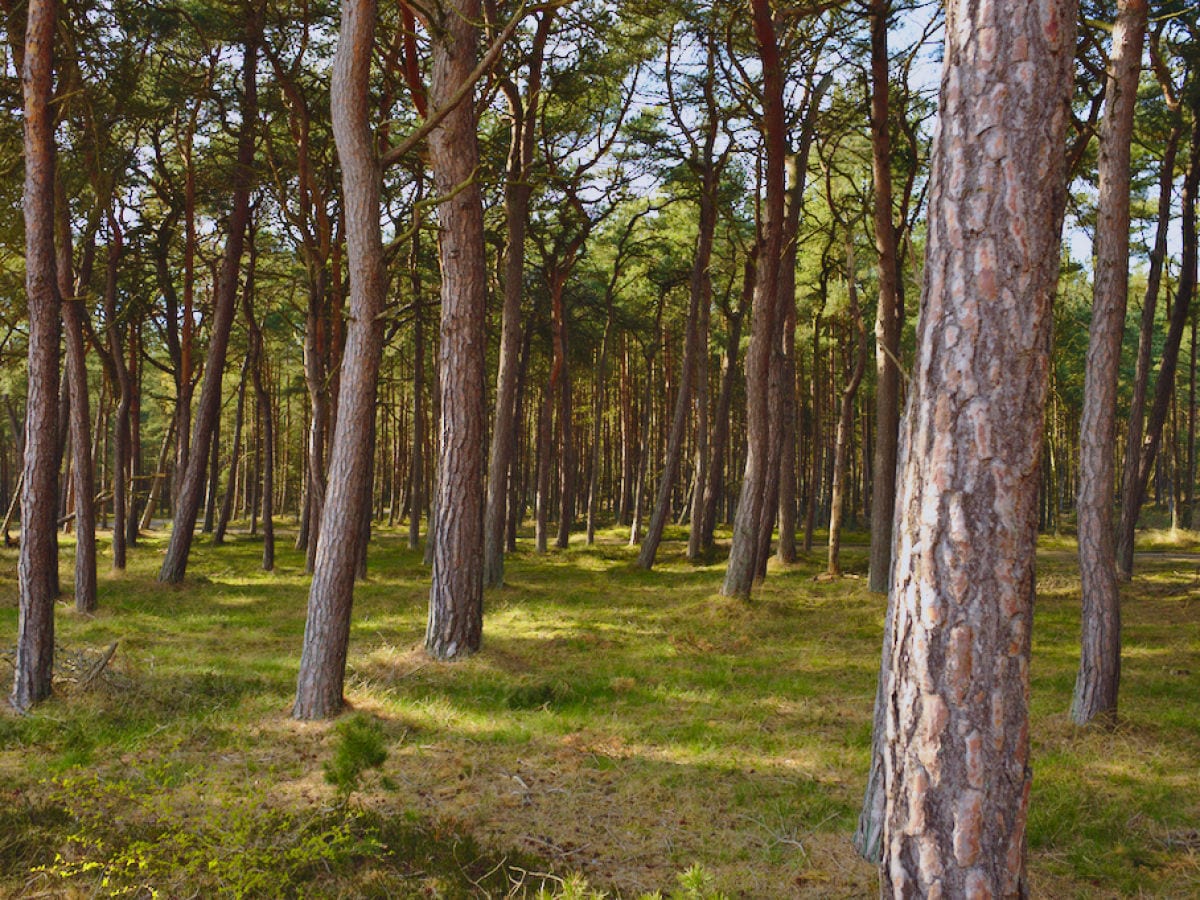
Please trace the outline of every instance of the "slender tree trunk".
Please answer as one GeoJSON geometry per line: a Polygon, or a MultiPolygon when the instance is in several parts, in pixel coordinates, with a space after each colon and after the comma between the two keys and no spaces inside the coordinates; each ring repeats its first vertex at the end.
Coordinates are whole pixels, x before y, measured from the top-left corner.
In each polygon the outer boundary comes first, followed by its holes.
{"type": "Polygon", "coordinates": [[[26,287],[29,324],[25,448],[21,493],[21,537],[18,564],[19,602],[18,635],[10,703],[18,710],[25,711],[50,696],[54,646],[54,607],[57,564],[56,524],[60,303],[57,289],[54,234],[55,208],[54,188],[55,168],[53,97],[53,46],[56,24],[56,3],[51,0],[28,0],[23,60],[21,64],[25,166],[24,194],[26,287]]]}
{"type": "Polygon", "coordinates": [[[202,533],[211,534],[215,527],[217,499],[220,483],[220,445],[221,425],[219,415],[214,427],[209,454],[209,471],[205,502],[205,509],[202,533]]]}
{"type": "MultiPolygon", "coordinates": [[[[1129,509],[1131,487],[1136,481],[1139,465],[1146,401],[1156,325],[1157,304],[1166,255],[1178,145],[1182,135],[1182,127],[1177,123],[1171,131],[1164,149],[1160,178],[1155,239],[1149,258],[1150,262],[1141,314],[1138,351],[1125,445],[1122,479],[1120,534],[1127,528],[1127,517],[1133,517],[1135,525],[1138,511],[1129,509]]],[[[1129,579],[1132,567],[1131,553],[1125,558],[1123,542],[1118,541],[1118,577],[1129,579]]]]}
{"type": "Polygon", "coordinates": [[[158,504],[164,482],[167,480],[167,468],[174,437],[173,430],[176,419],[171,416],[167,426],[155,469],[146,503],[142,513],[140,527],[143,531],[151,528],[153,516],[158,504]]]}
{"type": "Polygon", "coordinates": [[[763,71],[765,170],[764,242],[758,260],[759,272],[752,316],[752,331],[746,364],[747,456],[734,526],[733,540],[722,594],[747,599],[758,572],[760,527],[767,483],[771,431],[768,404],[769,371],[775,334],[776,310],[784,220],[785,183],[784,178],[785,151],[784,77],[772,13],[768,0],[751,0],[755,36],[763,71]]]}
{"type": "MultiPolygon", "coordinates": [[[[413,336],[414,345],[413,404],[413,435],[411,455],[411,470],[410,513],[408,537],[408,547],[415,550],[419,547],[421,518],[425,507],[425,477],[424,446],[426,435],[424,307],[419,266],[420,244],[420,228],[414,228],[409,256],[409,271],[414,313],[413,336]]],[[[417,197],[422,193],[423,180],[418,176],[417,197]]]]}
{"type": "Polygon", "coordinates": [[[1130,200],[1130,156],[1134,111],[1147,15],[1147,0],[1120,0],[1114,31],[1099,140],[1099,189],[1095,252],[1094,298],[1087,358],[1079,453],[1080,481],[1077,501],[1082,594],[1082,655],[1072,703],[1072,718],[1082,726],[1097,717],[1115,720],[1120,670],[1120,608],[1112,517],[1114,494],[1114,451],[1118,378],[1128,290],[1130,200]]]}
{"type": "Polygon", "coordinates": [[[1184,181],[1182,203],[1182,241],[1181,264],[1175,300],[1172,306],[1153,403],[1139,451],[1136,474],[1123,485],[1120,523],[1117,538],[1117,564],[1126,575],[1132,574],[1134,541],[1137,522],[1158,451],[1171,395],[1173,391],[1181,341],[1196,286],[1198,249],[1197,242],[1196,197],[1200,184],[1200,94],[1193,99],[1189,162],[1184,181]]]}
{"type": "Polygon", "coordinates": [[[56,271],[66,352],[66,365],[70,396],[70,419],[76,540],[74,594],[76,610],[82,614],[94,611],[97,604],[97,575],[95,521],[95,483],[91,445],[89,397],[83,327],[84,305],[81,297],[75,295],[70,214],[62,178],[55,173],[54,183],[55,195],[56,271]]]}
{"type": "Polygon", "coordinates": [[[728,336],[714,421],[708,477],[704,490],[704,518],[700,526],[702,535],[701,546],[707,552],[713,549],[715,528],[725,490],[724,477],[731,425],[730,421],[734,381],[737,371],[737,362],[740,345],[742,326],[746,312],[752,304],[757,274],[756,255],[753,251],[744,263],[741,301],[737,311],[728,316],[728,336]]]}
{"type": "Polygon", "coordinates": [[[886,592],[891,565],[893,524],[895,505],[896,460],[900,406],[900,342],[904,315],[899,292],[899,271],[896,232],[893,219],[891,165],[892,158],[889,115],[888,22],[891,11],[891,0],[873,0],[871,8],[871,126],[874,193],[874,227],[878,266],[879,289],[875,327],[876,345],[875,361],[876,375],[875,412],[876,422],[872,474],[870,535],[871,541],[868,586],[871,591],[886,592]]]}
{"type": "Polygon", "coordinates": [[[855,397],[865,372],[867,353],[865,326],[858,300],[855,270],[855,261],[852,241],[847,240],[847,284],[849,297],[850,313],[855,329],[856,350],[854,368],[841,394],[839,416],[835,443],[828,546],[827,575],[831,577],[840,577],[842,573],[840,566],[840,541],[845,502],[845,491],[850,435],[853,424],[853,413],[855,397]]]}
{"type": "Polygon", "coordinates": [[[252,360],[249,354],[243,361],[240,372],[234,421],[234,427],[226,488],[213,536],[213,544],[219,546],[223,544],[229,522],[232,516],[237,490],[238,473],[241,460],[242,439],[247,383],[252,360]]]}
{"type": "Polygon", "coordinates": [[[1055,0],[1013,16],[1012,10],[952,0],[948,5],[939,130],[933,152],[929,198],[929,233],[916,358],[907,424],[900,452],[897,533],[889,616],[890,637],[882,665],[886,818],[881,870],[882,896],[1027,897],[1025,835],[1030,784],[1028,715],[1029,671],[1039,470],[1053,293],[1058,269],[1065,177],[1063,151],[1073,70],[1075,2],[1055,0]]]}
{"type": "Polygon", "coordinates": [[[537,460],[535,510],[535,551],[539,554],[547,553],[548,546],[548,513],[550,502],[550,483],[553,401],[553,385],[549,384],[538,412],[536,454],[537,460]]]}
{"type": "Polygon", "coordinates": [[[114,215],[109,215],[109,245],[104,303],[107,325],[108,352],[116,378],[115,388],[118,401],[114,422],[113,489],[112,570],[124,570],[126,566],[126,529],[128,480],[130,449],[130,413],[132,405],[132,386],[125,358],[121,332],[123,326],[117,312],[118,271],[123,250],[123,238],[120,227],[114,215]]]}
{"type": "Polygon", "coordinates": [[[256,272],[257,256],[253,224],[250,229],[248,263],[245,289],[243,293],[243,312],[249,333],[250,351],[249,355],[252,381],[255,390],[261,423],[263,456],[261,494],[261,509],[263,524],[263,550],[262,567],[264,571],[273,571],[275,554],[274,517],[274,419],[270,394],[265,384],[263,371],[266,365],[265,349],[262,332],[254,317],[253,307],[256,296],[256,272]]]}
{"type": "Polygon", "coordinates": [[[484,541],[484,586],[495,587],[503,583],[504,536],[506,517],[507,480],[516,441],[516,389],[523,330],[521,324],[521,299],[524,289],[525,238],[528,223],[532,186],[530,175],[535,153],[544,48],[556,10],[552,7],[542,12],[528,59],[527,89],[523,104],[516,88],[510,82],[508,91],[512,126],[505,197],[507,235],[505,254],[504,297],[494,420],[488,470],[484,541]]]}
{"type": "Polygon", "coordinates": [[[341,711],[355,572],[360,548],[345,536],[359,534],[365,481],[369,476],[369,430],[373,423],[383,332],[382,314],[386,289],[380,221],[381,169],[370,121],[369,76],[377,10],[375,0],[348,0],[342,6],[341,27],[333,66],[331,96],[333,129],[342,171],[350,287],[350,308],[337,413],[315,563],[293,716],[299,719],[327,718],[341,711]]]}
{"type": "Polygon", "coordinates": [[[234,175],[233,200],[225,248],[218,281],[201,393],[186,468],[180,484],[172,532],[166,555],[158,576],[159,582],[178,583],[184,579],[206,475],[208,448],[219,412],[221,384],[231,328],[236,309],[239,274],[246,227],[250,213],[250,193],[253,177],[256,123],[258,118],[256,69],[261,27],[261,8],[255,7],[249,14],[243,56],[243,92],[237,164],[234,175]]]}
{"type": "Polygon", "coordinates": [[[638,565],[645,570],[653,567],[670,508],[671,495],[678,479],[700,352],[701,308],[708,309],[712,296],[710,266],[717,219],[716,193],[718,185],[717,174],[711,167],[701,191],[699,227],[690,282],[690,300],[680,378],[662,476],[659,485],[655,507],[639,554],[638,565]]]}

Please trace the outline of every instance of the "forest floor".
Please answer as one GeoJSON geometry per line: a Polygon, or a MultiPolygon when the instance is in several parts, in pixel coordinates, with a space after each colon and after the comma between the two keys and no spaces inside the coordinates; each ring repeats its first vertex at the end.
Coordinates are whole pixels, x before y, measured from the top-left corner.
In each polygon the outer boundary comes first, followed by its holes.
{"type": "MultiPolygon", "coordinates": [[[[536,557],[526,546],[508,560],[505,587],[486,596],[485,648],[468,662],[432,663],[422,655],[428,574],[397,532],[382,532],[371,549],[369,581],[357,590],[346,693],[354,710],[336,723],[300,724],[288,718],[305,619],[306,577],[285,532],[275,574],[258,571],[259,541],[242,535],[220,549],[198,539],[183,587],[155,584],[165,537],[145,536],[124,574],[101,576],[99,613],[81,617],[64,601],[58,610],[59,671],[55,699],[26,717],[0,712],[0,896],[374,896],[485,897],[548,895],[583,898],[582,879],[612,898],[658,891],[677,897],[866,897],[876,895],[874,868],[858,860],[849,842],[864,787],[884,600],[865,591],[865,539],[844,549],[846,580],[817,583],[823,553],[771,574],[749,604],[718,596],[723,563],[694,567],[683,559],[682,531],[670,532],[655,572],[643,572],[614,529],[592,546],[536,557]],[[118,646],[103,671],[96,667],[114,641],[118,646]]],[[[1033,647],[1032,730],[1034,780],[1029,831],[1033,897],[1200,896],[1200,535],[1145,534],[1136,578],[1125,590],[1122,710],[1116,729],[1076,728],[1067,716],[1078,658],[1079,580],[1070,540],[1043,540],[1033,647]]],[[[0,550],[0,654],[10,654],[17,623],[14,550],[0,550]]],[[[0,690],[7,696],[12,670],[0,661],[0,690]]],[[[70,544],[64,541],[64,583],[70,578],[70,544]]]]}

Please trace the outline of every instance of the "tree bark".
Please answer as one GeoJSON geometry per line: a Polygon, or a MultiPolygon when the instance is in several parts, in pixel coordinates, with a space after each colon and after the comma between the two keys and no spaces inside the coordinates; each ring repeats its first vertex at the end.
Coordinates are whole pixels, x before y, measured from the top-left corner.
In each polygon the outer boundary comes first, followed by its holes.
{"type": "Polygon", "coordinates": [[[21,537],[18,562],[19,602],[18,633],[12,691],[9,702],[23,712],[50,696],[54,646],[54,607],[57,564],[56,525],[60,303],[56,282],[54,184],[55,175],[54,118],[52,109],[53,47],[56,24],[55,0],[28,0],[23,60],[21,68],[25,162],[24,194],[26,287],[29,322],[28,355],[28,388],[21,498],[21,537]]]}
{"type": "Polygon", "coordinates": [[[701,346],[701,309],[708,309],[712,297],[710,265],[717,221],[716,195],[719,184],[719,172],[713,168],[711,160],[711,142],[706,145],[708,166],[701,185],[699,225],[689,288],[690,301],[679,385],[663,469],[654,510],[638,558],[638,566],[648,570],[653,567],[670,508],[670,501],[679,473],[701,346]]]}
{"type": "Polygon", "coordinates": [[[1029,668],[1041,437],[1047,379],[1051,305],[1058,269],[1065,177],[1063,151],[1072,76],[1076,3],[1056,0],[1020,11],[954,0],[948,4],[940,123],[932,157],[928,244],[909,413],[900,451],[897,535],[889,619],[890,636],[882,667],[886,814],[880,885],[882,896],[1024,897],[1029,891],[1025,876],[1025,830],[1030,783],[1028,722],[1029,668]]]}
{"type": "Polygon", "coordinates": [[[556,9],[552,7],[542,11],[528,59],[527,89],[523,104],[515,85],[508,85],[512,130],[505,190],[506,234],[504,292],[495,414],[489,458],[484,535],[484,586],[495,587],[502,584],[508,477],[516,440],[516,389],[523,330],[521,324],[521,300],[524,290],[525,241],[532,188],[530,177],[535,155],[544,50],[556,9]]]}
{"type": "Polygon", "coordinates": [[[213,544],[219,546],[223,544],[229,521],[232,516],[235,498],[237,493],[237,482],[241,457],[242,440],[247,382],[252,361],[249,355],[243,360],[240,372],[235,410],[234,424],[226,487],[213,535],[213,544]]]}
{"type": "Polygon", "coordinates": [[[891,11],[891,0],[874,0],[871,5],[871,130],[874,195],[874,227],[878,266],[879,289],[875,327],[876,421],[872,474],[870,535],[871,539],[868,585],[870,591],[887,592],[891,562],[900,402],[900,341],[903,324],[903,309],[900,300],[897,240],[893,217],[891,165],[892,160],[889,107],[888,21],[891,11]]]}
{"type": "Polygon", "coordinates": [[[1123,487],[1120,522],[1117,538],[1117,564],[1126,576],[1132,574],[1134,541],[1137,522],[1158,451],[1171,396],[1174,390],[1181,340],[1196,286],[1198,251],[1196,209],[1197,192],[1200,188],[1200,94],[1192,102],[1192,127],[1188,167],[1185,173],[1181,205],[1182,230],[1181,265],[1175,299],[1171,311],[1153,403],[1138,453],[1136,476],[1127,479],[1123,487]]]}
{"type": "Polygon", "coordinates": [[[116,379],[114,386],[118,402],[114,418],[114,425],[112,489],[113,493],[112,570],[124,570],[126,566],[126,520],[128,513],[128,480],[130,453],[130,413],[132,405],[132,386],[126,362],[121,332],[123,326],[117,311],[118,272],[123,249],[123,235],[115,216],[109,213],[109,242],[104,299],[107,333],[108,353],[116,379]]]}
{"type": "Polygon", "coordinates": [[[263,525],[263,547],[262,570],[273,571],[275,554],[274,515],[274,420],[270,394],[266,386],[263,371],[266,365],[265,349],[262,331],[255,319],[253,307],[256,294],[256,272],[257,256],[253,225],[251,225],[249,243],[249,257],[243,301],[243,312],[249,333],[251,373],[261,423],[263,456],[261,492],[260,502],[263,525]]]}
{"type": "Polygon", "coordinates": [[[159,582],[178,583],[184,579],[206,475],[207,451],[219,412],[221,387],[230,333],[236,310],[239,275],[246,225],[249,219],[255,145],[254,135],[258,117],[256,68],[261,29],[262,10],[257,6],[249,12],[243,55],[243,88],[238,153],[233,182],[233,199],[224,253],[219,274],[203,380],[185,471],[179,487],[170,542],[158,578],[159,582]]]}
{"type": "Polygon", "coordinates": [[[1095,264],[1092,317],[1086,365],[1079,451],[1078,531],[1082,589],[1082,635],[1081,660],[1072,703],[1072,716],[1077,724],[1086,724],[1096,718],[1115,720],[1120,676],[1120,610],[1112,516],[1114,493],[1114,451],[1118,378],[1128,292],[1130,200],[1130,156],[1135,104],[1147,16],[1147,0],[1120,0],[1114,30],[1105,95],[1105,110],[1100,129],[1098,218],[1094,242],[1095,264]]]}
{"type": "Polygon", "coordinates": [[[759,272],[752,316],[752,330],[746,363],[747,455],[727,571],[721,591],[725,595],[747,599],[758,573],[760,524],[765,499],[763,495],[767,484],[771,429],[768,402],[769,369],[774,342],[784,213],[785,189],[784,175],[785,153],[784,76],[770,4],[765,0],[751,0],[755,37],[763,71],[765,169],[764,240],[758,259],[759,272]]]}
{"type": "Polygon", "coordinates": [[[76,295],[73,262],[70,213],[62,180],[56,172],[54,182],[55,196],[56,272],[66,350],[66,364],[70,398],[70,420],[76,539],[74,595],[77,613],[93,612],[97,605],[97,581],[94,465],[91,454],[91,430],[83,319],[85,310],[82,298],[76,295]]]}
{"type": "Polygon", "coordinates": [[[339,390],[338,405],[312,583],[293,716],[299,719],[327,718],[341,711],[354,582],[359,548],[345,536],[359,534],[365,491],[364,482],[369,476],[369,430],[373,424],[383,333],[382,317],[386,288],[380,220],[382,173],[370,118],[369,77],[377,11],[376,0],[346,0],[342,7],[341,28],[333,66],[331,96],[333,129],[342,171],[345,224],[350,282],[350,310],[339,390]]]}
{"type": "Polygon", "coordinates": [[[831,577],[839,577],[843,574],[840,565],[840,542],[845,503],[844,499],[850,436],[853,423],[854,400],[865,372],[867,357],[866,332],[858,300],[853,245],[848,239],[846,265],[850,313],[855,331],[856,346],[854,367],[841,393],[839,416],[835,442],[833,478],[832,482],[827,564],[826,574],[831,577]]]}
{"type": "MultiPolygon", "coordinates": [[[[435,505],[433,570],[425,648],[433,658],[445,660],[459,659],[479,650],[482,628],[485,407],[483,394],[485,359],[486,274],[482,198],[475,174],[478,163],[477,114],[470,96],[455,107],[429,135],[429,155],[437,191],[447,198],[439,206],[442,315],[439,352],[441,437],[435,505]]],[[[476,62],[480,0],[444,0],[439,9],[440,22],[433,30],[430,100],[433,109],[444,107],[468,83],[476,62]]]]}

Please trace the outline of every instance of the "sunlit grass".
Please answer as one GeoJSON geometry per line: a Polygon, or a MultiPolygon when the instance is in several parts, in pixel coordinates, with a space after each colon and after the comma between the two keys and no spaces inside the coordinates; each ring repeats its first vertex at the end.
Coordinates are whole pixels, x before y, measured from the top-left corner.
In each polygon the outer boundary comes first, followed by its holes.
{"type": "MultiPolygon", "coordinates": [[[[86,693],[63,681],[56,699],[26,718],[0,714],[0,796],[21,797],[0,816],[0,893],[94,889],[103,874],[140,890],[129,870],[141,840],[163,841],[165,861],[144,884],[170,894],[218,893],[259,877],[254,869],[191,867],[189,852],[224,859],[241,843],[283,860],[273,889],[281,895],[492,896],[539,886],[521,871],[575,872],[622,897],[673,886],[677,874],[697,862],[732,897],[874,895],[874,870],[856,859],[849,843],[868,761],[871,709],[884,613],[883,598],[866,593],[866,536],[848,534],[842,561],[851,578],[823,583],[824,546],[793,567],[777,566],[749,604],[719,596],[722,560],[693,566],[684,557],[685,530],[669,528],[655,571],[638,570],[624,529],[610,528],[590,548],[577,536],[568,550],[537,556],[526,541],[506,562],[506,585],[486,595],[485,649],[474,658],[452,665],[432,663],[420,651],[428,599],[428,573],[398,531],[377,533],[368,581],[357,588],[346,694],[357,713],[379,723],[389,753],[382,766],[364,773],[346,808],[322,774],[338,739],[328,724],[297,724],[288,718],[304,625],[307,588],[302,557],[281,534],[277,572],[259,572],[260,543],[240,535],[220,549],[198,540],[185,585],[165,588],[153,582],[166,543],[161,535],[142,540],[125,575],[101,574],[100,612],[84,618],[59,605],[59,639],[67,655],[120,646],[104,678],[86,693]],[[188,822],[204,840],[185,846],[188,822]]],[[[1200,895],[1200,562],[1195,535],[1145,534],[1137,579],[1125,589],[1122,716],[1115,731],[1075,728],[1067,716],[1078,657],[1079,581],[1071,538],[1043,539],[1034,641],[1032,710],[1035,778],[1029,831],[1035,896],[1200,895]]],[[[15,554],[0,550],[0,634],[15,635],[15,554]]],[[[69,542],[64,542],[63,579],[70,578],[69,542]]]]}

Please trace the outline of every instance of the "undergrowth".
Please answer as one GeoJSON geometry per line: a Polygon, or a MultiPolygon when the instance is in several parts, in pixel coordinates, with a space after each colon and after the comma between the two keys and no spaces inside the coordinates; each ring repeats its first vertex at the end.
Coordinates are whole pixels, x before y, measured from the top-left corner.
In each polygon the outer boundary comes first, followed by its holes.
{"type": "MultiPolygon", "coordinates": [[[[722,560],[694,566],[683,559],[683,529],[669,529],[656,570],[644,573],[616,529],[601,532],[597,545],[538,556],[523,548],[506,560],[506,586],[487,594],[484,651],[455,666],[433,663],[421,653],[429,574],[399,533],[382,533],[372,548],[369,579],[357,589],[346,685],[352,712],[333,723],[296,723],[289,718],[304,623],[307,585],[302,558],[281,538],[276,573],[258,571],[260,543],[237,535],[222,549],[198,541],[183,588],[162,587],[154,581],[165,539],[144,536],[123,575],[102,574],[99,613],[80,617],[69,608],[70,544],[63,542],[64,601],[57,614],[61,661],[53,700],[26,717],[0,712],[0,895],[103,896],[672,898],[868,896],[876,891],[874,870],[856,858],[849,844],[866,770],[884,601],[865,592],[866,538],[848,534],[843,554],[847,579],[821,584],[822,552],[772,572],[749,604],[718,596],[722,560]],[[98,678],[81,677],[115,641],[118,647],[98,678]]],[[[1116,729],[1076,728],[1067,715],[1078,657],[1079,585],[1073,543],[1063,536],[1043,541],[1033,647],[1032,737],[1035,775],[1029,823],[1031,885],[1037,897],[1200,896],[1200,541],[1191,533],[1145,533],[1137,578],[1125,588],[1122,712],[1116,729]]],[[[16,628],[14,552],[0,548],[0,652],[16,628]]]]}

